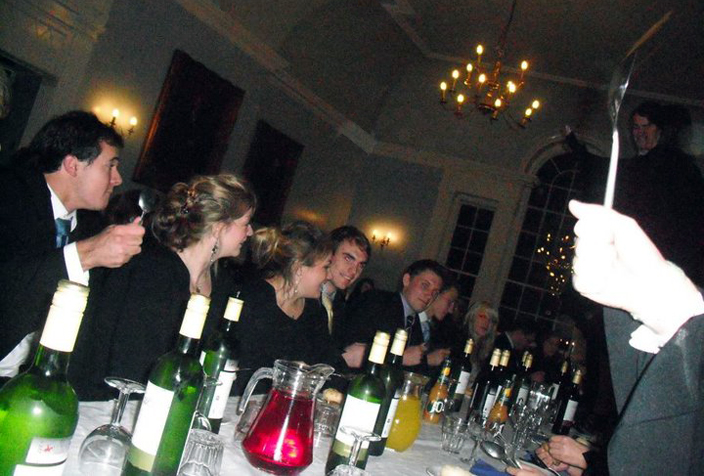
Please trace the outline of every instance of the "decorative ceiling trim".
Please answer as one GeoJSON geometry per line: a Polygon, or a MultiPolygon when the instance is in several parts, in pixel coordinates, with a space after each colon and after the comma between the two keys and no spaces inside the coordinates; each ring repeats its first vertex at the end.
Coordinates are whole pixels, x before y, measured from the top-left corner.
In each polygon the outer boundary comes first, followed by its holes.
{"type": "Polygon", "coordinates": [[[450,172],[460,170],[464,173],[480,173],[507,181],[518,182],[529,184],[534,183],[535,177],[521,172],[508,170],[480,162],[470,160],[466,158],[430,151],[416,149],[412,147],[398,144],[378,141],[373,151],[375,155],[403,160],[409,162],[445,170],[450,172]]]}

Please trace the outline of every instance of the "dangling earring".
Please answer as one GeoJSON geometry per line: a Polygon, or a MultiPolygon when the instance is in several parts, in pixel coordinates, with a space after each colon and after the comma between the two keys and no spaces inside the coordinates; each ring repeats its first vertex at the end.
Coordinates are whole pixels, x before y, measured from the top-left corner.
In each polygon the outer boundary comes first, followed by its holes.
{"type": "Polygon", "coordinates": [[[219,249],[219,238],[216,238],[216,241],[213,246],[211,250],[211,253],[209,261],[209,265],[213,264],[216,258],[215,257],[219,249]]]}
{"type": "Polygon", "coordinates": [[[293,293],[294,297],[298,295],[299,291],[299,284],[301,279],[300,276],[297,276],[294,284],[294,288],[293,293]]]}

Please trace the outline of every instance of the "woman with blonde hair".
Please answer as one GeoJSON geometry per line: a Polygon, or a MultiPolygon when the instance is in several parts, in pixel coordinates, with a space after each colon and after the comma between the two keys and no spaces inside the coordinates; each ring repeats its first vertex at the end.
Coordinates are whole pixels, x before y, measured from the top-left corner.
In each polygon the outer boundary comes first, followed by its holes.
{"type": "Polygon", "coordinates": [[[221,315],[228,297],[233,291],[232,283],[224,273],[217,273],[218,259],[238,256],[244,243],[253,232],[250,221],[256,207],[256,198],[249,185],[231,173],[196,177],[186,183],[178,183],[173,186],[154,213],[140,253],[121,268],[99,270],[103,273],[93,281],[89,301],[72,358],[69,376],[81,399],[99,399],[111,394],[102,379],[110,374],[146,383],[149,371],[157,358],[173,348],[188,300],[193,292],[211,297],[211,317],[218,311],[221,315]]]}
{"type": "Polygon", "coordinates": [[[499,320],[497,311],[487,301],[480,301],[471,305],[464,318],[464,327],[468,337],[474,339],[474,350],[472,354],[473,378],[479,371],[486,363],[493,349],[494,343],[496,337],[499,320]]]}
{"type": "MultiPolygon", "coordinates": [[[[276,359],[302,361],[309,364],[326,363],[338,369],[345,366],[341,354],[330,339],[327,327],[327,314],[319,299],[322,285],[326,278],[332,255],[332,243],[328,236],[311,224],[299,221],[279,229],[273,227],[257,230],[252,239],[252,258],[261,273],[261,278],[245,284],[242,289],[241,297],[245,302],[240,320],[240,332],[241,354],[239,365],[243,370],[236,381],[236,392],[241,393],[253,371],[261,367],[271,367],[276,359]]],[[[259,385],[258,391],[264,390],[265,386],[259,385]]]]}

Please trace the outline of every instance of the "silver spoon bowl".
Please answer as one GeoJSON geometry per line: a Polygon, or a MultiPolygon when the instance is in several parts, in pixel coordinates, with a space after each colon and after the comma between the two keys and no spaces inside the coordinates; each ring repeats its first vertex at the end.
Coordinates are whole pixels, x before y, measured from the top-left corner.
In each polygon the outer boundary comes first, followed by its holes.
{"type": "Polygon", "coordinates": [[[142,211],[140,218],[140,223],[141,225],[146,214],[151,212],[155,210],[159,204],[162,197],[161,193],[153,189],[143,189],[140,193],[138,201],[138,204],[142,211]]]}

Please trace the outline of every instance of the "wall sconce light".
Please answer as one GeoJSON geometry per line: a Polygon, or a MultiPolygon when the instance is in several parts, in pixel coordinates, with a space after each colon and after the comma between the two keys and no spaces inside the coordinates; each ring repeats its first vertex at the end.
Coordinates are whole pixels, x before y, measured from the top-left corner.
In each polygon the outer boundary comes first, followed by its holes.
{"type": "MultiPolygon", "coordinates": [[[[117,125],[117,118],[119,117],[120,113],[119,109],[116,108],[112,110],[112,114],[111,119],[109,125],[117,129],[121,129],[117,125]]],[[[126,132],[126,136],[131,136],[134,132],[136,126],[138,122],[137,118],[133,116],[129,120],[129,127],[126,132]]]]}
{"type": "Polygon", "coordinates": [[[374,243],[378,243],[380,247],[382,250],[387,246],[389,245],[392,239],[390,233],[387,233],[382,239],[380,234],[377,230],[373,230],[372,233],[371,241],[374,243]]]}

